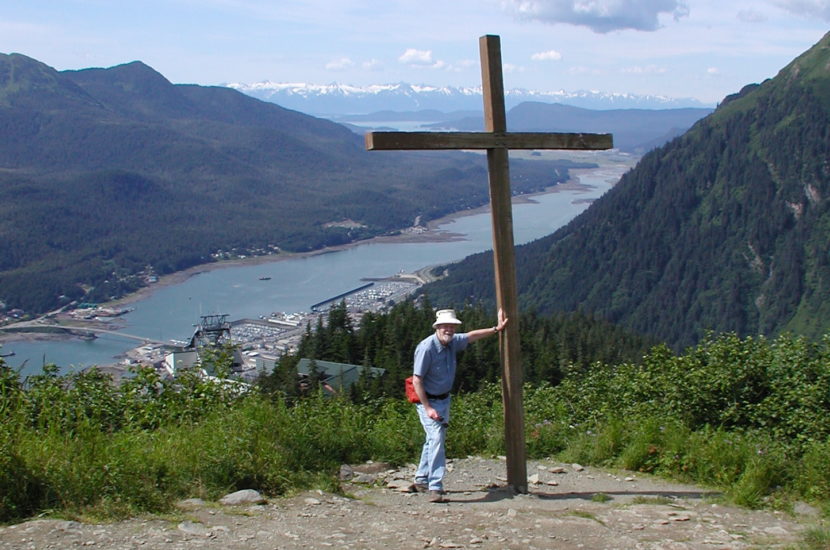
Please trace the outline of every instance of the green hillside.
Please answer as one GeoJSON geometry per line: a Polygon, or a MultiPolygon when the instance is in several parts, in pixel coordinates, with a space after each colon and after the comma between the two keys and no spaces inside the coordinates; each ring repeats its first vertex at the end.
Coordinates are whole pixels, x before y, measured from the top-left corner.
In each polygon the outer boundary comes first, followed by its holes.
{"type": "MultiPolygon", "coordinates": [[[[521,305],[539,312],[582,311],[661,339],[678,348],[699,342],[708,330],[772,335],[787,331],[814,337],[830,330],[830,205],[830,38],[828,34],[815,46],[782,70],[776,77],[726,98],[714,113],[696,124],[685,135],[650,153],[610,191],[556,234],[521,247],[516,253],[521,305]]],[[[435,301],[463,301],[471,296],[492,300],[492,283],[479,275],[484,268],[492,271],[490,255],[479,255],[453,267],[449,278],[426,289],[435,301]]]]}
{"type": "MultiPolygon", "coordinates": [[[[211,261],[225,255],[311,250],[396,231],[411,225],[417,217],[424,221],[487,202],[486,164],[481,155],[458,153],[367,153],[362,138],[343,126],[251,98],[228,88],[173,84],[145,64],[134,62],[111,68],[59,72],[22,54],[0,55],[0,302],[35,314],[72,300],[102,301],[144,285],[142,275],[151,272],[161,275],[211,261]]],[[[515,162],[514,183],[519,192],[539,190],[567,178],[567,163],[515,162]]]]}

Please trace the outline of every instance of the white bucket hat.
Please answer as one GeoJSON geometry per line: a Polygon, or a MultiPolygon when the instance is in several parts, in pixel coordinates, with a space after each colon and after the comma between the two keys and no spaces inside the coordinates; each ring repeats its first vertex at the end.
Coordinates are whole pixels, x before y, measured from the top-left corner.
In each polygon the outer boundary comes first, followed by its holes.
{"type": "Polygon", "coordinates": [[[452,309],[444,309],[436,311],[436,321],[432,324],[433,328],[435,328],[439,325],[444,324],[450,324],[461,325],[462,323],[456,316],[456,312],[452,309]]]}

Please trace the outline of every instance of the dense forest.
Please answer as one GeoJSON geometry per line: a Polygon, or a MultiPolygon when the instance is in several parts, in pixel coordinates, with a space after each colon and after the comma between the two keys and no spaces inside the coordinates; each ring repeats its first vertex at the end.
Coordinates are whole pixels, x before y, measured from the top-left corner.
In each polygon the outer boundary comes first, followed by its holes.
{"type": "MultiPolygon", "coordinates": [[[[343,126],[251,98],[228,88],[173,84],[140,61],[111,68],[59,72],[25,55],[0,55],[0,302],[38,314],[74,300],[101,302],[141,287],[149,274],[161,275],[228,257],[311,250],[384,234],[488,202],[486,164],[482,155],[458,152],[366,152],[362,138],[343,126]]],[[[518,193],[537,191],[568,179],[567,168],[580,164],[535,160],[513,161],[513,189],[518,193]]]]}
{"type": "MultiPolygon", "coordinates": [[[[362,317],[359,327],[353,325],[344,302],[334,307],[313,327],[308,327],[296,354],[284,356],[262,384],[271,390],[277,389],[289,394],[296,393],[296,365],[300,358],[305,358],[369,366],[386,370],[383,377],[376,379],[363,379],[351,389],[353,398],[400,397],[405,377],[411,375],[413,353],[418,343],[433,332],[434,310],[428,298],[424,297],[416,303],[407,301],[397,305],[387,313],[369,313],[362,317]]],[[[616,327],[607,322],[576,314],[544,316],[528,313],[521,316],[519,330],[525,381],[534,384],[557,384],[569,373],[588,370],[595,363],[638,362],[656,342],[616,327]]],[[[475,343],[459,356],[454,392],[471,392],[499,381],[501,376],[497,338],[488,338],[475,343]]],[[[495,316],[479,307],[470,306],[459,311],[459,318],[463,320],[462,331],[494,325],[495,316]]]]}
{"type": "MultiPolygon", "coordinates": [[[[772,335],[790,331],[815,338],[830,329],[830,257],[826,252],[830,236],[830,169],[827,163],[830,139],[830,38],[827,34],[820,43],[787,66],[776,77],[725,99],[714,113],[697,123],[689,132],[647,155],[609,192],[557,233],[519,248],[516,255],[520,304],[544,314],[579,311],[663,340],[677,349],[699,342],[709,331],[772,335]]],[[[474,296],[492,305],[493,281],[480,275],[492,265],[491,254],[481,254],[449,268],[450,276],[424,289],[442,303],[462,304],[474,296]]]]}

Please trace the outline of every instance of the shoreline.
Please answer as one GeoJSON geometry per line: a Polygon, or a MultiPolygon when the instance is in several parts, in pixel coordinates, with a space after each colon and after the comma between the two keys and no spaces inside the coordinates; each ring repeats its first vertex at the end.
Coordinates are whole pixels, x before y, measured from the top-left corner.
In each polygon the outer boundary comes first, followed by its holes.
{"type": "MultiPolygon", "coordinates": [[[[416,243],[445,242],[465,239],[464,235],[438,228],[453,222],[464,217],[484,213],[490,211],[490,205],[486,204],[475,208],[455,212],[427,222],[426,231],[419,233],[403,233],[396,235],[379,236],[313,251],[249,257],[242,259],[226,260],[194,266],[185,270],[165,275],[159,278],[157,282],[142,288],[128,295],[100,305],[115,308],[122,307],[146,298],[159,289],[181,283],[196,275],[230,267],[253,266],[332,253],[367,244],[378,243],[416,243]]],[[[593,186],[582,184],[578,176],[574,175],[566,182],[549,187],[542,191],[513,197],[512,204],[522,204],[536,202],[533,197],[566,191],[589,191],[593,186]]],[[[572,172],[580,172],[584,170],[572,170],[572,172]]],[[[592,171],[596,169],[585,169],[585,171],[592,171]]]]}
{"type": "MultiPolygon", "coordinates": [[[[187,269],[162,276],[154,283],[118,299],[103,303],[100,307],[113,308],[123,308],[148,297],[158,290],[184,282],[196,275],[226,268],[259,265],[338,252],[366,244],[379,243],[422,243],[464,240],[466,236],[447,229],[438,229],[464,217],[490,212],[490,204],[485,204],[478,207],[451,213],[426,223],[425,230],[416,233],[403,230],[400,234],[379,236],[307,252],[285,253],[220,261],[197,265],[187,269]]],[[[511,201],[513,205],[537,202],[534,197],[555,193],[571,191],[586,192],[595,187],[580,182],[579,174],[586,172],[596,172],[597,168],[591,169],[572,170],[569,181],[551,186],[539,192],[514,196],[511,201]]],[[[12,328],[15,324],[5,327],[0,327],[0,345],[7,342],[48,341],[71,339],[72,335],[67,334],[43,332],[5,332],[3,328],[12,328]]],[[[92,329],[101,328],[101,323],[93,321],[88,323],[76,321],[65,325],[67,329],[75,326],[92,329]]],[[[38,326],[29,321],[24,323],[28,326],[38,326]]],[[[581,202],[588,199],[574,198],[575,201],[581,202]]]]}

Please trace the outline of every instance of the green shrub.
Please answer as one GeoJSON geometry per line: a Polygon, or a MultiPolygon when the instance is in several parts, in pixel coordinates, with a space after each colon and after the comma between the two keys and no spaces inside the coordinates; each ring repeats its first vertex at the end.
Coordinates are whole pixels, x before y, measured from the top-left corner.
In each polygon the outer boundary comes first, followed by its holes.
{"type": "Polygon", "coordinates": [[[568,439],[574,428],[568,423],[569,417],[566,411],[566,406],[562,401],[555,398],[555,389],[546,383],[538,387],[526,385],[524,389],[524,399],[526,443],[528,457],[537,458],[545,458],[560,452],[566,448],[568,439]]]}
{"type": "Polygon", "coordinates": [[[666,427],[664,419],[648,418],[641,420],[634,425],[629,424],[626,430],[628,436],[625,441],[620,444],[621,450],[619,456],[618,465],[626,469],[643,472],[655,472],[663,462],[666,451],[665,446],[665,437],[666,427]]]}
{"type": "Polygon", "coordinates": [[[504,422],[501,395],[497,385],[489,384],[477,392],[453,396],[450,424],[447,440],[447,454],[451,457],[462,457],[470,455],[484,453],[492,456],[504,453],[504,422]]]}
{"type": "Polygon", "coordinates": [[[287,411],[287,422],[277,435],[280,448],[287,455],[288,467],[296,470],[319,471],[336,471],[342,463],[358,462],[370,458],[365,435],[369,428],[368,419],[361,406],[353,404],[343,399],[328,399],[319,394],[312,397],[299,400],[296,405],[287,411]]]}
{"type": "Polygon", "coordinates": [[[108,473],[106,466],[109,453],[108,448],[110,444],[109,436],[93,424],[75,424],[71,432],[64,431],[54,425],[48,429],[28,433],[18,441],[20,452],[24,459],[27,469],[42,483],[44,490],[36,504],[40,509],[78,509],[98,502],[102,494],[101,490],[106,484],[108,473]]]}
{"type": "Polygon", "coordinates": [[[574,428],[568,436],[567,447],[562,453],[562,458],[567,461],[587,464],[606,465],[612,465],[632,436],[630,424],[621,420],[613,420],[597,426],[574,428]]]}
{"type": "Polygon", "coordinates": [[[29,469],[21,453],[17,431],[19,425],[9,421],[8,415],[0,428],[0,522],[4,522],[29,515],[39,510],[37,504],[41,499],[40,495],[42,488],[37,478],[29,469]]]}
{"type": "Polygon", "coordinates": [[[730,496],[735,503],[750,508],[761,508],[764,504],[765,498],[773,493],[775,489],[779,488],[785,475],[782,464],[769,457],[755,457],[748,461],[739,477],[729,490],[730,496]]]}
{"type": "Polygon", "coordinates": [[[369,413],[372,417],[371,430],[366,434],[369,454],[377,460],[385,461],[395,464],[406,464],[416,461],[420,454],[424,438],[424,433],[415,406],[404,399],[389,399],[373,406],[369,413]]]}
{"type": "Polygon", "coordinates": [[[159,480],[169,487],[170,491],[181,497],[195,496],[212,499],[234,490],[252,488],[271,494],[280,494],[292,488],[293,471],[300,477],[304,469],[296,467],[295,458],[290,456],[281,444],[285,437],[285,432],[292,423],[286,408],[252,396],[239,402],[235,408],[209,414],[200,422],[190,425],[171,426],[158,431],[160,437],[153,441],[153,453],[147,457],[149,463],[156,464],[155,472],[159,480]]]}
{"type": "Polygon", "coordinates": [[[596,445],[596,438],[595,433],[591,430],[586,430],[570,435],[567,445],[559,455],[563,461],[570,462],[589,464],[593,463],[593,458],[596,445]]]}
{"type": "Polygon", "coordinates": [[[770,360],[767,371],[768,387],[766,395],[752,407],[750,420],[753,427],[766,430],[772,437],[806,447],[830,437],[830,425],[827,421],[827,415],[830,410],[830,335],[824,337],[820,343],[814,344],[804,338],[796,338],[786,335],[778,338],[770,344],[770,360]]]}
{"type": "Polygon", "coordinates": [[[810,444],[805,451],[793,483],[795,490],[810,501],[830,500],[830,437],[822,441],[817,441],[810,444]]]}

